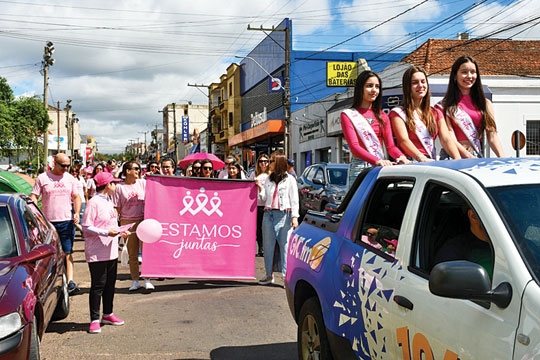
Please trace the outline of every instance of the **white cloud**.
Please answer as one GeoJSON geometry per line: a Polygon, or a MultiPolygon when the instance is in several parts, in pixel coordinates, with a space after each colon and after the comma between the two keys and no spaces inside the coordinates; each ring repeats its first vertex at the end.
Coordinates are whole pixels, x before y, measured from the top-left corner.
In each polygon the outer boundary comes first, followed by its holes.
{"type": "MultiPolygon", "coordinates": [[[[208,84],[217,81],[231,63],[240,61],[234,55],[245,55],[263,39],[265,32],[247,30],[247,26],[267,28],[278,25],[286,16],[293,20],[294,50],[325,49],[385,21],[423,0],[271,0],[248,1],[242,0],[201,0],[194,2],[167,0],[123,0],[113,1],[38,0],[17,2],[0,0],[2,11],[0,18],[0,46],[3,55],[0,59],[0,75],[6,78],[16,94],[28,93],[43,94],[43,78],[39,71],[45,42],[54,42],[56,63],[50,68],[50,105],[60,101],[63,108],[67,99],[72,99],[73,110],[80,119],[81,133],[97,137],[101,152],[121,152],[131,139],[145,137],[140,132],[151,130],[163,119],[158,111],[168,103],[191,99],[194,103],[207,104],[206,96],[188,84],[208,84]]],[[[404,15],[332,50],[385,51],[412,38],[421,30],[428,29],[453,11],[471,5],[469,0],[460,0],[449,5],[442,1],[429,1],[404,15]]],[[[439,28],[416,41],[403,46],[396,51],[410,51],[429,37],[447,36],[464,30],[460,18],[445,28],[439,28]]],[[[499,10],[495,4],[478,11],[478,17],[465,18],[467,28],[472,28],[492,13],[499,10]]],[[[527,0],[528,5],[504,17],[509,20],[530,16],[532,6],[538,7],[533,0],[527,0]]],[[[503,26],[501,20],[494,26],[503,26]]]]}

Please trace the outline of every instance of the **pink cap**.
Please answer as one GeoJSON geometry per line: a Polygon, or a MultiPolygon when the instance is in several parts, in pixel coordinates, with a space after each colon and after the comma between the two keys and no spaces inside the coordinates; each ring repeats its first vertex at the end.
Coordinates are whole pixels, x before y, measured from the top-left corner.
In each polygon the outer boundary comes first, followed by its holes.
{"type": "Polygon", "coordinates": [[[123,180],[116,178],[110,173],[106,172],[100,172],[93,178],[96,184],[96,188],[101,186],[106,185],[112,182],[119,182],[123,180]]]}

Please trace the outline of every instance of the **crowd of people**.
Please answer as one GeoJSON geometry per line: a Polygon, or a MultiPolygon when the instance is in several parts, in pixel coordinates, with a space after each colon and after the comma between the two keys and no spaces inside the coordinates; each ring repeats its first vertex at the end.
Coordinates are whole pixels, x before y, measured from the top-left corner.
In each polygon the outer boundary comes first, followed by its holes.
{"type": "MultiPolygon", "coordinates": [[[[370,166],[391,166],[397,163],[426,162],[438,159],[482,157],[484,131],[487,142],[497,156],[504,156],[494,120],[492,103],[484,96],[478,65],[470,56],[461,56],[453,65],[446,95],[435,107],[431,106],[427,74],[423,68],[412,66],[403,74],[403,100],[401,106],[392,109],[389,115],[382,111],[382,86],[380,77],[372,71],[362,71],[356,80],[352,107],[341,114],[343,133],[352,153],[348,184],[352,183],[361,170],[370,166]],[[441,153],[437,156],[434,143],[438,136],[442,146],[441,153]]],[[[84,235],[86,260],[91,274],[89,333],[101,332],[100,323],[121,325],[125,322],[113,314],[113,304],[118,258],[118,237],[126,238],[129,257],[129,269],[132,282],[129,291],[136,291],[140,288],[139,257],[143,245],[136,233],[137,226],[144,219],[145,179],[152,175],[177,176],[178,165],[173,159],[165,157],[158,161],[147,162],[145,173],[139,161],[128,161],[120,165],[113,159],[84,168],[78,163],[72,164],[67,154],[56,154],[52,169],[42,173],[37,177],[31,196],[36,203],[41,196],[43,212],[57,229],[66,257],[66,271],[70,295],[80,291],[73,278],[73,244],[76,228],[84,235]],[[100,302],[103,306],[103,314],[100,321],[100,302]]],[[[278,152],[270,155],[263,153],[258,156],[254,170],[248,175],[235,155],[229,155],[224,159],[225,167],[219,172],[211,159],[195,160],[180,172],[181,176],[227,179],[249,179],[254,181],[258,189],[257,208],[257,256],[264,257],[265,276],[258,283],[265,286],[274,282],[273,271],[286,272],[286,252],[289,232],[298,226],[299,208],[298,192],[293,160],[278,152]]],[[[155,288],[149,279],[144,279],[144,287],[150,291],[155,288]]]]}

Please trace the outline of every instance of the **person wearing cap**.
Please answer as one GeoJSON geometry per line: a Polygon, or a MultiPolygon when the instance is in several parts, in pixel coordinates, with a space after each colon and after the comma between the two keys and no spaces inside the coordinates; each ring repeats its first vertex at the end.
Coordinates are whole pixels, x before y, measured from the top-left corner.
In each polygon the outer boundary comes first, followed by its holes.
{"type": "Polygon", "coordinates": [[[297,177],[297,175],[294,169],[295,163],[293,159],[287,159],[287,170],[290,175],[294,176],[295,180],[297,177]]]}
{"type": "Polygon", "coordinates": [[[103,301],[103,315],[101,319],[101,323],[119,326],[125,323],[113,313],[113,304],[117,274],[118,254],[118,235],[125,237],[129,236],[129,231],[125,231],[120,234],[117,216],[111,197],[115,192],[117,183],[122,180],[107,172],[100,172],[93,179],[96,184],[96,195],[90,199],[85,210],[82,223],[85,241],[85,257],[88,264],[91,280],[89,296],[90,320],[89,333],[101,333],[100,314],[100,306],[103,301]]]}
{"type": "Polygon", "coordinates": [[[68,291],[70,295],[74,295],[79,292],[79,288],[73,280],[74,267],[73,256],[73,246],[75,234],[75,225],[80,223],[81,202],[80,191],[81,184],[71,175],[67,171],[71,165],[69,157],[63,153],[58,153],[54,159],[54,167],[50,170],[38,175],[30,196],[36,204],[41,196],[42,202],[42,211],[46,218],[53,224],[59,235],[63,251],[66,255],[66,273],[68,284],[68,291]]]}

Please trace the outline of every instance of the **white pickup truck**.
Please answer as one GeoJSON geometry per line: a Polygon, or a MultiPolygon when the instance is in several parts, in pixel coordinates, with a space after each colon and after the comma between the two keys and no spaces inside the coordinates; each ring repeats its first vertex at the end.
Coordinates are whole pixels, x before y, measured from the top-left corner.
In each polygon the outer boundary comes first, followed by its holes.
{"type": "Polygon", "coordinates": [[[360,175],[340,206],[323,213],[309,212],[289,240],[285,286],[291,312],[298,325],[298,351],[300,359],[439,359],[443,360],[490,359],[540,359],[540,158],[508,158],[441,161],[370,169],[360,175]]]}

